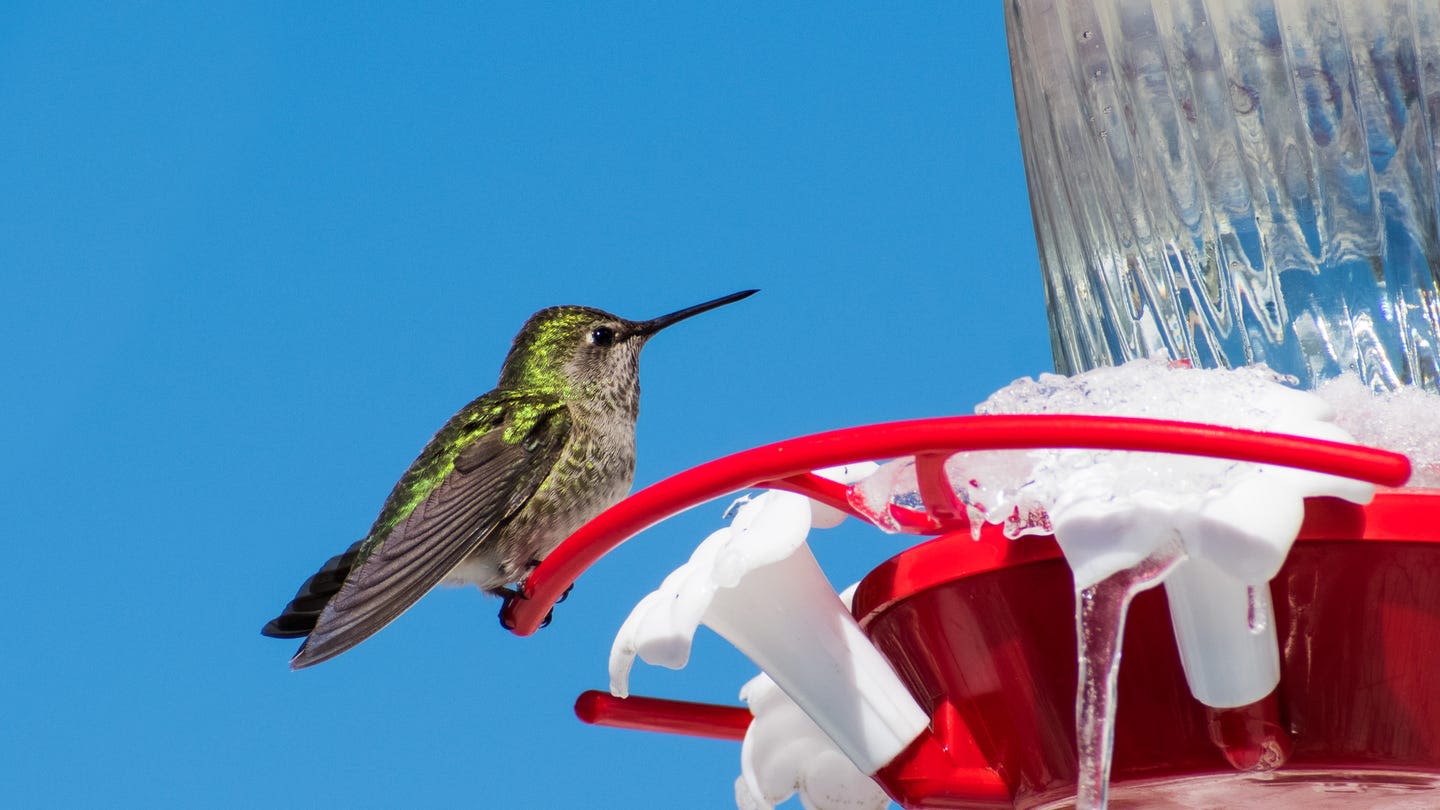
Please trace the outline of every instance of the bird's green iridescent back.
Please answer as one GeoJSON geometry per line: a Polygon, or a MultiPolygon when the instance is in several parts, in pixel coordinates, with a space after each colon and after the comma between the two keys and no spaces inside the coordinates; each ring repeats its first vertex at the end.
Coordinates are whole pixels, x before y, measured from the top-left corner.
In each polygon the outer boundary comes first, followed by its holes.
{"type": "Polygon", "coordinates": [[[393,488],[358,553],[355,563],[357,567],[379,548],[394,529],[412,513],[454,471],[457,457],[478,439],[494,430],[503,430],[502,439],[512,445],[525,439],[542,419],[565,406],[560,397],[537,388],[526,390],[494,390],[476,399],[456,413],[433,437],[393,488]]]}

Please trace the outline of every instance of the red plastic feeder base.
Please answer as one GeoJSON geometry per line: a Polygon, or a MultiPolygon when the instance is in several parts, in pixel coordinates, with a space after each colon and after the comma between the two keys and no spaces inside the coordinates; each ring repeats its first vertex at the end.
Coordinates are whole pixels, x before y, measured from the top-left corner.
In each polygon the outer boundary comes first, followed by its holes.
{"type": "MultiPolygon", "coordinates": [[[[1440,807],[1440,678],[1430,665],[1440,647],[1440,491],[1385,491],[1365,508],[1330,499],[1310,500],[1302,533],[1272,588],[1282,660],[1282,682],[1275,696],[1245,710],[1215,712],[1194,701],[1186,687],[1163,594],[1157,589],[1138,595],[1129,612],[1120,676],[1110,807],[1211,808],[1246,806],[1403,808],[1440,807]]],[[[1075,716],[1076,666],[1073,583],[1054,541],[1033,537],[1010,541],[989,525],[977,543],[966,533],[950,534],[903,552],[866,576],[855,596],[855,615],[933,717],[936,742],[942,750],[976,749],[994,775],[966,773],[900,782],[908,763],[899,760],[877,776],[906,807],[985,808],[1058,808],[1071,806],[1076,782],[1075,716]],[[1009,796],[996,796],[994,774],[1009,788],[1009,796]],[[959,722],[938,722],[952,712],[959,722]]]]}

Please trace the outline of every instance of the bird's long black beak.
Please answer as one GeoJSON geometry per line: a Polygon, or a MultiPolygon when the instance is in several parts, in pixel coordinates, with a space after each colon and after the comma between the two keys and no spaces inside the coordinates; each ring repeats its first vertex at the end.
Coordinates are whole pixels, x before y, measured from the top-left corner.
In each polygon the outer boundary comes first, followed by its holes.
{"type": "Polygon", "coordinates": [[[680,321],[721,306],[741,300],[759,291],[755,289],[735,293],[646,321],[638,323],[635,329],[631,332],[631,336],[647,337],[671,325],[680,321]]]}

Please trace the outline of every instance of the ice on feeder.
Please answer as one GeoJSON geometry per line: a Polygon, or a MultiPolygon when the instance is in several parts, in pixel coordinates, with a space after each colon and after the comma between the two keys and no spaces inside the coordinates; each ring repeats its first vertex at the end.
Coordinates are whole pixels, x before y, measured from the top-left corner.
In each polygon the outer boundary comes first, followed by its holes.
{"type": "MultiPolygon", "coordinates": [[[[618,632],[610,657],[611,692],[620,697],[627,695],[629,674],[635,657],[674,669],[685,665],[697,625],[704,623],[753,660],[789,696],[863,773],[873,773],[890,761],[926,728],[929,720],[884,657],[867,638],[822,573],[805,539],[813,522],[831,523],[833,515],[814,509],[806,496],[771,490],[739,504],[731,526],[716,531],[700,544],[687,562],[665,579],[660,588],[640,601],[618,632]]],[[[873,473],[873,466],[859,465],[845,472],[824,471],[834,478],[873,473]]]]}
{"type": "MultiPolygon", "coordinates": [[[[1334,413],[1321,398],[1285,386],[1285,378],[1259,365],[1237,370],[1199,370],[1155,360],[1139,360],[1115,368],[1103,368],[1073,377],[1045,374],[1034,380],[1022,379],[997,392],[976,408],[979,414],[1062,413],[1169,419],[1346,441],[1351,438],[1329,420],[1334,413]]],[[[1004,506],[1012,502],[1032,511],[1038,506],[1048,511],[1052,519],[1057,508],[1085,501],[1140,502],[1154,509],[1194,509],[1251,480],[1261,466],[1244,462],[1168,454],[1050,449],[1024,452],[1029,467],[1017,474],[1015,453],[997,463],[979,453],[956,454],[947,468],[968,471],[957,480],[981,482],[971,498],[985,507],[992,523],[1005,516],[1004,506]],[[999,505],[987,505],[985,495],[995,491],[999,505]]],[[[1345,491],[1364,501],[1370,497],[1362,488],[1345,491]]],[[[1349,486],[1338,479],[1333,484],[1342,489],[1349,486]]]]}
{"type": "MultiPolygon", "coordinates": [[[[1268,604],[1250,598],[1278,572],[1301,526],[1306,497],[1329,495],[1364,504],[1373,496],[1373,486],[1362,482],[1290,468],[1236,461],[1143,453],[1043,450],[1027,454],[1033,465],[1026,476],[991,485],[1019,501],[1042,508],[1074,573],[1077,590],[1087,588],[1150,558],[1169,542],[1177,541],[1188,562],[1168,573],[1167,597],[1188,682],[1197,699],[1213,707],[1240,707],[1267,696],[1279,681],[1279,658],[1268,604]]],[[[1085,413],[1185,420],[1341,441],[1354,439],[1331,420],[1336,412],[1323,398],[1287,387],[1283,378],[1260,366],[1234,370],[1199,370],[1146,360],[1066,378],[1052,374],[1011,384],[976,409],[986,413],[1085,413]]],[[[962,466],[977,453],[950,462],[962,466]]]]}
{"type": "MultiPolygon", "coordinates": [[[[1268,696],[1279,682],[1279,657],[1267,582],[1279,571],[1299,530],[1307,497],[1332,496],[1364,504],[1374,495],[1372,484],[1285,467],[1194,456],[1080,449],[1043,450],[957,453],[947,460],[945,472],[977,531],[981,520],[1001,525],[1011,539],[1042,532],[1054,535],[1074,573],[1081,666],[1076,722],[1081,756],[1079,807],[1103,807],[1108,774],[1115,677],[1125,610],[1136,592],[1164,582],[1186,679],[1197,700],[1216,708],[1247,706],[1268,696]]],[[[1232,370],[1201,370],[1154,360],[1139,360],[1070,377],[1049,374],[1012,383],[976,408],[980,414],[1084,414],[1180,420],[1347,442],[1354,438],[1334,422],[1335,410],[1324,398],[1286,386],[1286,379],[1261,366],[1232,370]]],[[[873,481],[859,488],[866,513],[888,518],[890,504],[911,504],[917,497],[913,459],[900,459],[883,466],[873,481]]]]}
{"type": "Polygon", "coordinates": [[[1145,559],[1084,588],[1077,588],[1075,620],[1079,658],[1079,691],[1076,704],[1077,764],[1077,809],[1086,810],[1106,807],[1113,744],[1114,720],[1124,624],[1130,603],[1137,594],[1159,584],[1184,562],[1184,553],[1176,537],[1172,537],[1145,559]]]}
{"type": "Polygon", "coordinates": [[[900,528],[888,508],[890,504],[909,505],[918,500],[918,488],[914,458],[900,458],[881,465],[872,474],[859,481],[852,491],[850,497],[852,506],[876,526],[890,533],[899,532],[900,528]]]}
{"type": "MultiPolygon", "coordinates": [[[[972,518],[1003,525],[1008,535],[1056,534],[1070,559],[1081,588],[1149,556],[1167,533],[1149,529],[1168,520],[1185,536],[1187,554],[1214,558],[1227,573],[1248,582],[1268,580],[1280,566],[1303,516],[1303,497],[1328,494],[1364,504],[1374,488],[1343,478],[1237,461],[1155,453],[1061,449],[957,453],[947,461],[946,471],[972,518]],[[1086,527],[1123,511],[1133,518],[1105,528],[1119,532],[1118,539],[1090,542],[1086,527]],[[1070,532],[1059,529],[1061,518],[1072,525],[1070,532]]],[[[1285,379],[1260,365],[1236,370],[1199,370],[1155,360],[1137,360],[1119,367],[1103,368],[1073,377],[1046,374],[1013,382],[976,408],[978,414],[1062,413],[1173,419],[1347,442],[1355,440],[1332,420],[1335,411],[1323,398],[1285,386],[1285,379]]],[[[884,516],[888,503],[915,504],[917,497],[913,459],[897,459],[859,486],[867,512],[884,516]]]]}

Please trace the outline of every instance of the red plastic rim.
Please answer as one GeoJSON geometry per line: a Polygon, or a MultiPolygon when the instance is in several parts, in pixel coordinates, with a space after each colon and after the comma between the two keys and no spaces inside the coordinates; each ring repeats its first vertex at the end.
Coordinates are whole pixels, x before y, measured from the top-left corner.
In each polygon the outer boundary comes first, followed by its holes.
{"type": "Polygon", "coordinates": [[[533,635],[563,593],[598,559],[639,532],[693,506],[735,491],[758,486],[797,492],[861,518],[850,503],[849,487],[813,474],[813,470],[864,461],[914,456],[925,478],[920,482],[925,511],[891,508],[897,521],[914,534],[934,534],[961,529],[967,525],[947,482],[938,486],[934,476],[943,476],[943,460],[955,452],[1047,447],[1166,452],[1289,466],[1348,477],[1386,486],[1401,486],[1410,476],[1410,461],[1402,455],[1372,448],[1307,438],[1176,421],[1075,415],[1015,415],[1011,416],[961,416],[893,422],[820,433],[766,445],[711,461],[642,489],[595,518],[567,539],[539,565],[523,585],[524,598],[506,601],[501,620],[518,635],[533,635]]]}

